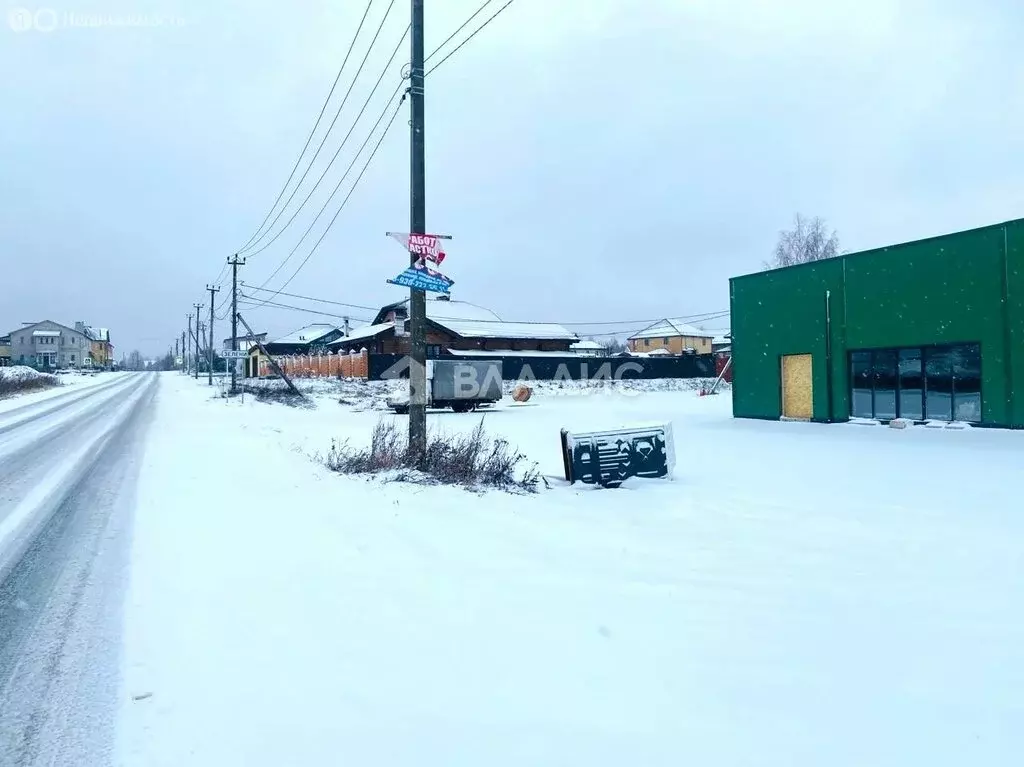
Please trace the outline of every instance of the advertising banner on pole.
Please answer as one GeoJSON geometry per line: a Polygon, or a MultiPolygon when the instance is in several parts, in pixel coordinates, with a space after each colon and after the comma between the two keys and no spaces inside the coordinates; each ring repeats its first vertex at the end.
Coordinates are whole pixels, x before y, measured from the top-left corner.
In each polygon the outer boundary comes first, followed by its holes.
{"type": "Polygon", "coordinates": [[[441,293],[448,293],[454,281],[441,273],[426,266],[421,261],[406,269],[395,278],[386,281],[390,284],[432,292],[441,293]]]}
{"type": "Polygon", "coordinates": [[[388,236],[400,243],[410,254],[418,257],[420,261],[429,261],[437,265],[441,264],[446,256],[443,242],[452,238],[446,235],[423,234],[400,232],[387,232],[388,236]]]}

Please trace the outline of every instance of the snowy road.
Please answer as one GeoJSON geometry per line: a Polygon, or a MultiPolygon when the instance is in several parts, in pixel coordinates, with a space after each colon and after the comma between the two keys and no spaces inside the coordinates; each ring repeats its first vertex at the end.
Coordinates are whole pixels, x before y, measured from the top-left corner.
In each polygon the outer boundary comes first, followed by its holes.
{"type": "Polygon", "coordinates": [[[135,475],[158,377],[151,375],[122,376],[7,409],[0,414],[0,607],[0,764],[13,766],[91,764],[107,762],[113,742],[119,663],[119,639],[135,475]]]}

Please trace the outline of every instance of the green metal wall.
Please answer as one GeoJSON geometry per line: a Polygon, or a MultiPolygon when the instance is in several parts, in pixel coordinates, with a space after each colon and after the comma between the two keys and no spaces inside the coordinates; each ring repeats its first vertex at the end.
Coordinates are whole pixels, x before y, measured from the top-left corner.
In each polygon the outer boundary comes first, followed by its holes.
{"type": "Polygon", "coordinates": [[[734,373],[733,406],[736,417],[778,418],[780,414],[780,356],[805,353],[813,354],[814,420],[844,420],[849,417],[848,356],[849,350],[967,342],[981,342],[983,422],[999,425],[1024,425],[1024,390],[1015,398],[1012,383],[1024,384],[1024,220],[1009,223],[736,278],[731,281],[732,348],[734,373]],[[830,297],[830,350],[826,343],[826,291],[830,297]],[[826,357],[831,352],[831,409],[826,357]]]}

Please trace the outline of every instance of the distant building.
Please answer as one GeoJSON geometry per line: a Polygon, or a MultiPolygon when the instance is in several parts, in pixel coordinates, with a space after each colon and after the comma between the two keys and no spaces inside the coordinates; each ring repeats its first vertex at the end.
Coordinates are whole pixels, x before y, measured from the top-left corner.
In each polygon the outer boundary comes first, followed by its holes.
{"type": "MultiPolygon", "coordinates": [[[[238,349],[242,351],[247,351],[260,343],[266,343],[267,335],[266,332],[253,335],[247,334],[238,336],[238,349]]],[[[233,339],[230,337],[222,340],[222,350],[227,351],[231,350],[233,339]]]]}
{"type": "Polygon", "coordinates": [[[686,324],[668,319],[664,319],[631,336],[627,341],[630,352],[649,353],[662,349],[671,354],[678,355],[689,353],[706,354],[711,353],[714,334],[686,324]]]}
{"type": "Polygon", "coordinates": [[[712,352],[716,354],[729,354],[731,351],[731,335],[727,333],[721,336],[715,336],[712,341],[712,352]]]}
{"type": "Polygon", "coordinates": [[[0,367],[11,365],[11,340],[9,335],[7,336],[0,336],[0,367]]]}
{"type": "Polygon", "coordinates": [[[53,369],[63,367],[81,367],[88,364],[85,360],[90,359],[92,339],[81,331],[48,320],[29,324],[10,332],[10,359],[13,364],[25,365],[43,369],[53,369]]]}
{"type": "Polygon", "coordinates": [[[114,355],[114,348],[111,342],[109,329],[92,327],[80,322],[75,322],[75,330],[84,334],[90,339],[90,353],[85,364],[102,369],[109,369],[113,367],[114,355]]]}
{"type": "MultiPolygon", "coordinates": [[[[737,277],[730,281],[732,356],[736,372],[732,398],[734,416],[764,419],[786,418],[830,422],[864,419],[887,422],[897,418],[917,422],[963,422],[1014,428],[1024,427],[1024,223],[1024,219],[737,277]]],[[[958,476],[944,476],[933,481],[970,481],[958,476]]]]}
{"type": "Polygon", "coordinates": [[[574,343],[570,347],[570,351],[577,354],[584,356],[600,357],[606,355],[606,350],[603,345],[596,341],[590,340],[582,340],[574,343]]]}
{"type": "Polygon", "coordinates": [[[340,338],[343,334],[343,330],[336,326],[325,323],[312,323],[264,344],[271,355],[314,354],[320,351],[326,350],[327,345],[340,338]]]}
{"type": "MultiPolygon", "coordinates": [[[[448,351],[569,352],[571,345],[579,341],[575,334],[558,324],[531,322],[506,322],[491,310],[474,304],[445,298],[427,299],[427,321],[426,336],[428,357],[440,357],[448,351]]],[[[333,351],[351,352],[366,348],[370,353],[408,354],[410,349],[408,319],[408,299],[383,306],[370,324],[353,330],[346,336],[329,344],[333,351]]]]}

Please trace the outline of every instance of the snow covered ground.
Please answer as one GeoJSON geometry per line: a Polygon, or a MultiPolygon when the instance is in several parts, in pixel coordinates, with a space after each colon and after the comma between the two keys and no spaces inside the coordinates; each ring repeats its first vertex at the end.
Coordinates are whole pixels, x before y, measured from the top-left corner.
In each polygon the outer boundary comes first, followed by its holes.
{"type": "MultiPolygon", "coordinates": [[[[558,428],[598,428],[663,419],[673,422],[677,459],[676,480],[639,482],[615,491],[563,486],[526,497],[374,481],[330,474],[310,458],[337,438],[365,441],[381,413],[321,396],[315,409],[214,399],[204,383],[164,373],[140,477],[125,625],[122,706],[116,762],[123,765],[336,764],[423,765],[1012,765],[1024,758],[1024,558],[1020,542],[1024,529],[1017,488],[1024,434],[998,431],[872,428],[732,420],[729,397],[673,391],[568,396],[542,391],[526,405],[504,404],[482,416],[489,431],[507,437],[551,476],[561,475],[558,428]]],[[[482,415],[431,414],[432,427],[470,429],[482,415]]]]}
{"type": "Polygon", "coordinates": [[[94,374],[68,373],[57,376],[41,373],[25,366],[12,366],[0,369],[0,379],[22,380],[39,377],[55,380],[55,385],[49,388],[38,389],[23,393],[16,392],[9,396],[0,396],[0,414],[8,411],[65,394],[70,391],[104,384],[124,375],[123,373],[100,373],[94,374]]]}

